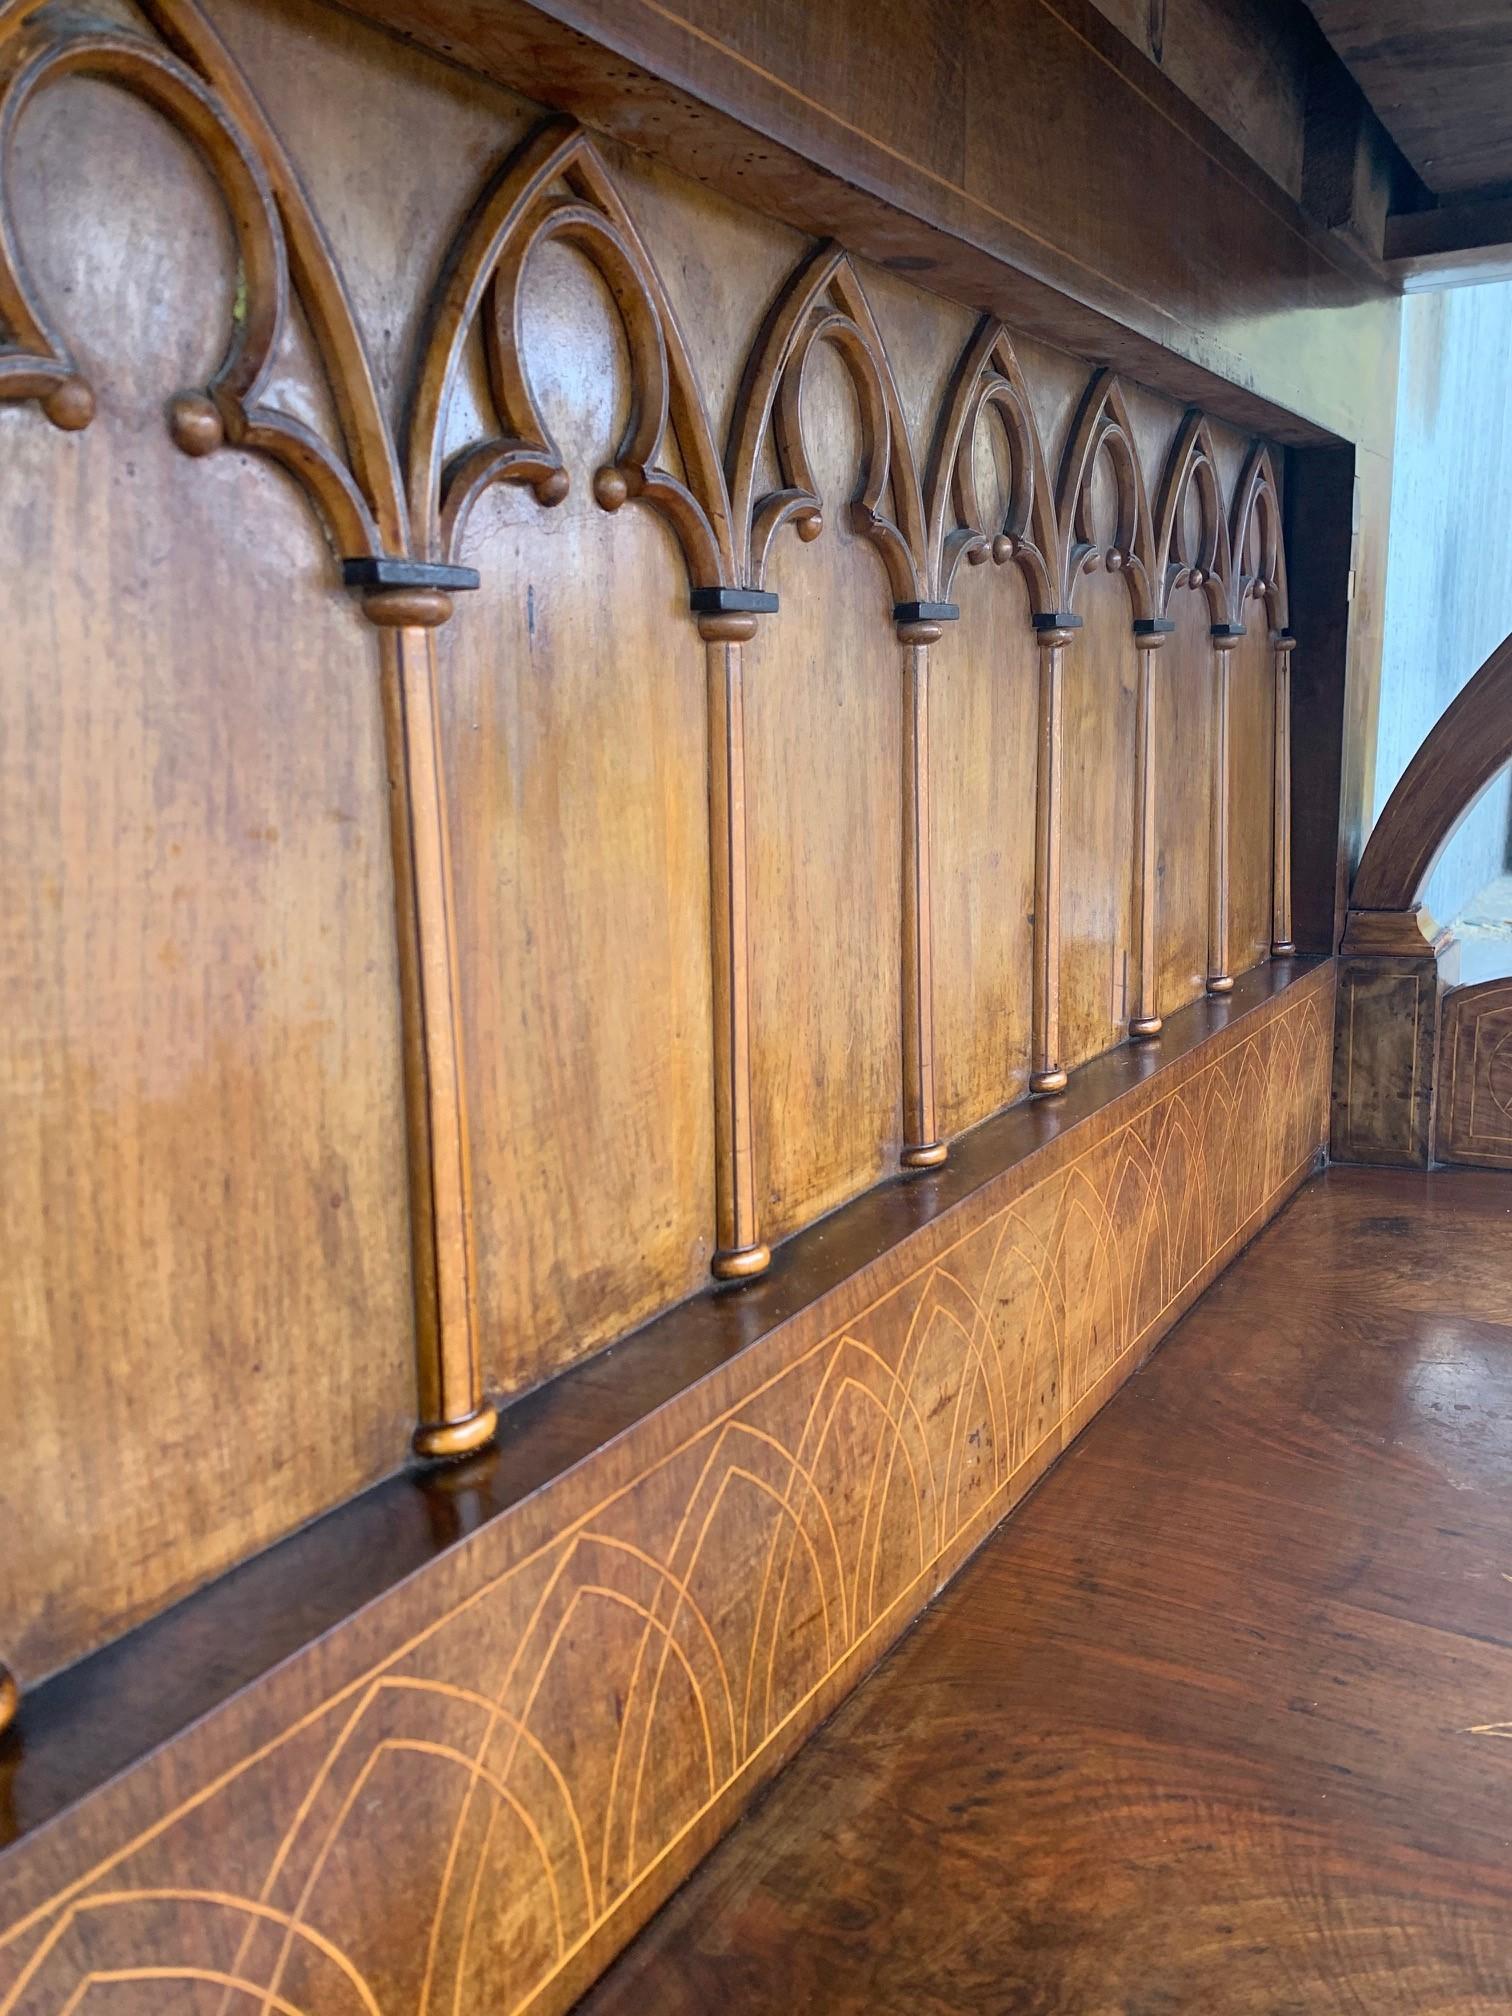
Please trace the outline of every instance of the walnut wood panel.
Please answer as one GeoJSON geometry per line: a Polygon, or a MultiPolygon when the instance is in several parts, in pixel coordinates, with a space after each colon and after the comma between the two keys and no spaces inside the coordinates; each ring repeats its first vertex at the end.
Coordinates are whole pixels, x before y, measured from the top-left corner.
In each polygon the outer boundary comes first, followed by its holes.
{"type": "Polygon", "coordinates": [[[1512,1336],[1505,1287],[1508,1180],[1497,1174],[1330,1170],[1245,1254],[775,1786],[584,2002],[583,2016],[822,2009],[826,2016],[917,2016],[921,2010],[1259,2016],[1369,2008],[1377,2016],[1501,2016],[1512,1990],[1505,1813],[1512,1690],[1512,1504],[1512,1336]]]}
{"type": "MultiPolygon", "coordinates": [[[[92,426],[59,433],[35,408],[0,403],[0,474],[7,651],[0,689],[0,854],[9,898],[0,949],[6,1179],[0,1190],[4,1270],[0,1651],[29,1683],[399,1464],[414,1403],[398,995],[377,641],[354,608],[330,592],[319,525],[268,462],[232,453],[200,470],[170,443],[162,402],[214,368],[234,308],[236,255],[212,182],[187,142],[136,99],[91,80],[68,80],[29,108],[7,193],[37,295],[63,324],[77,367],[99,387],[92,426]]],[[[307,355],[286,360],[285,384],[311,386],[307,355]]]]}
{"type": "Polygon", "coordinates": [[[563,2009],[689,1868],[744,1801],[870,1664],[1250,1235],[1316,1166],[1324,1124],[1333,971],[1324,963],[1243,1013],[1197,1007],[1216,1032],[984,1183],[559,1478],[515,1505],[0,1861],[0,2010],[34,2016],[106,1982],[222,1987],[297,2013],[563,2009]]]}
{"type": "Polygon", "coordinates": [[[748,787],[751,795],[752,1091],[758,1191],[765,1234],[779,1238],[859,1191],[894,1165],[901,1142],[901,678],[886,571],[871,543],[847,524],[844,503],[854,486],[862,447],[855,395],[838,358],[826,347],[818,350],[805,382],[804,423],[827,520],[822,536],[802,545],[788,532],[774,550],[766,584],[780,596],[780,613],[763,617],[748,648],[748,787]]]}
{"type": "MultiPolygon", "coordinates": [[[[899,1166],[937,1166],[952,1135],[1022,1090],[1026,996],[1035,1089],[1063,1091],[1067,1064],[1117,1042],[1165,927],[1149,898],[1164,730],[1130,732],[1137,652],[1131,623],[1160,624],[1151,463],[1193,427],[1154,394],[1135,395],[1136,435],[1116,376],[1030,343],[1022,363],[1004,327],[723,202],[537,108],[298,0],[213,0],[228,47],[194,0],[146,0],[115,26],[13,6],[0,23],[0,400],[26,455],[12,466],[31,659],[58,667],[45,700],[11,689],[26,726],[5,752],[12,845],[33,858],[34,721],[117,721],[115,660],[189,698],[152,715],[203,822],[188,820],[186,858],[266,775],[279,837],[199,895],[201,862],[173,883],[195,915],[182,971],[153,982],[150,919],[76,874],[18,957],[52,959],[76,940],[135,974],[145,1019],[176,1057],[205,1001],[235,984],[252,1059],[228,1050],[223,1093],[184,1112],[148,1160],[93,1164],[110,1243],[155,1295],[121,1361],[174,1385],[187,1410],[171,1444],[204,1479],[247,1385],[281,1463],[251,1509],[190,1522],[221,1564],[396,1461],[395,1408],[412,1404],[421,1455],[460,1456],[493,1434],[496,1407],[716,1277],[759,1274],[778,1239],[899,1166]],[[272,981],[300,956],[300,1061],[270,1054],[272,981]],[[140,1209],[171,1160],[174,1183],[209,1167],[164,1242],[140,1209]],[[302,1212],[307,1157],[331,1151],[355,1201],[302,1212]],[[153,1272],[179,1239],[211,1273],[197,1310],[153,1272]],[[100,104],[101,151],[74,145],[68,103],[100,104]],[[115,212],[138,180],[158,213],[115,212]]],[[[48,1373],[78,1251],[79,1127],[58,1122],[22,1202],[34,1279],[5,1349],[39,1398],[38,1447],[74,1447],[73,1387],[48,1373]]],[[[97,1429],[129,1499],[118,1529],[153,1525],[161,1420],[135,1387],[106,1395],[97,1429]]],[[[110,1545],[88,1602],[46,1659],[78,1653],[185,1586],[160,1548],[160,1580],[124,1587],[110,1545]]],[[[136,748],[130,723],[68,749],[69,786],[103,819],[136,748]]],[[[136,780],[113,857],[149,889],[157,869],[131,836],[169,787],[164,763],[136,780]]],[[[1213,562],[1213,587],[1244,600],[1265,568],[1256,563],[1213,562]]],[[[1266,491],[1258,447],[1231,499],[1236,523],[1266,491]]],[[[107,1353],[101,1288],[90,1365],[107,1353]]],[[[1246,445],[1218,428],[1230,476],[1246,445]]]]}
{"type": "Polygon", "coordinates": [[[1273,912],[1272,888],[1274,823],[1275,674],[1274,656],[1263,614],[1251,614],[1246,634],[1229,656],[1230,737],[1229,742],[1229,971],[1241,972],[1270,954],[1273,912]]]}
{"type": "Polygon", "coordinates": [[[1440,1160],[1512,1169],[1512,981],[1498,979],[1446,993],[1441,1013],[1437,1135],[1437,1153],[1440,1160]]]}
{"type": "Polygon", "coordinates": [[[1066,650],[1063,713],[1065,817],[1062,830],[1061,905],[1062,1062],[1069,1068],[1114,1045],[1125,1033],[1129,1016],[1133,888],[1135,761],[1134,701],[1137,661],[1128,596],[1118,578],[1097,572],[1080,585],[1077,610],[1084,622],[1066,650]]]}
{"type": "Polygon", "coordinates": [[[1202,994],[1207,981],[1209,844],[1213,681],[1209,610],[1202,594],[1183,590],[1172,597],[1168,614],[1176,627],[1154,662],[1157,835],[1155,917],[1158,1014],[1165,1016],[1202,994]]]}
{"type": "Polygon", "coordinates": [[[960,616],[935,651],[931,730],[935,786],[935,1019],[941,1127],[948,1137],[1025,1092],[1030,1067],[1035,835],[1021,808],[1033,803],[1039,654],[1030,622],[1027,590],[1018,571],[1008,568],[965,568],[957,580],[960,616]]]}
{"type": "Polygon", "coordinates": [[[564,420],[555,429],[575,490],[549,518],[528,494],[497,491],[473,513],[461,554],[485,579],[466,622],[449,624],[440,641],[443,747],[447,763],[476,1204],[479,1300],[488,1390],[507,1395],[546,1376],[702,1284],[713,1252],[714,1192],[704,648],[688,610],[685,573],[671,533],[640,509],[607,516],[594,502],[588,478],[605,455],[624,388],[617,347],[596,304],[583,311],[588,272],[565,250],[557,274],[533,274],[537,383],[556,392],[564,420]]]}

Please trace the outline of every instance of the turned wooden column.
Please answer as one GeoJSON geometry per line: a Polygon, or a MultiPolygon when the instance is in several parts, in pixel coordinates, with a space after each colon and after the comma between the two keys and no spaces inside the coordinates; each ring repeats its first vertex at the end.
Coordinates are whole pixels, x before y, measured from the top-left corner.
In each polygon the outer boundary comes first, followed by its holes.
{"type": "Polygon", "coordinates": [[[896,604],[894,614],[898,638],[903,646],[902,824],[903,836],[902,887],[903,1088],[903,1145],[899,1159],[905,1169],[924,1170],[938,1167],[947,1160],[948,1148],[939,1138],[936,1104],[933,1017],[931,842],[929,788],[929,646],[941,639],[943,623],[958,616],[958,606],[940,601],[896,604]]]}
{"type": "Polygon", "coordinates": [[[1035,815],[1035,867],[1033,937],[1031,1093],[1051,1095],[1064,1090],[1069,1076],[1060,1061],[1059,997],[1061,904],[1060,897],[1063,740],[1062,721],[1064,652],[1082,621],[1066,611],[1037,615],[1034,620],[1040,652],[1035,815]]]}
{"type": "Polygon", "coordinates": [[[1176,627],[1170,619],[1138,619],[1134,625],[1137,666],[1135,717],[1135,802],[1133,928],[1134,997],[1129,1020],[1129,1037],[1144,1041],[1159,1034],[1164,1022],[1157,1008],[1156,933],[1155,912],[1158,873],[1156,831],[1156,799],[1152,657],[1176,627]]]}
{"type": "Polygon", "coordinates": [[[709,762],[709,834],[715,1124],[715,1248],[710,1270],[720,1281],[744,1281],[760,1275],[770,1266],[770,1250],[760,1239],[755,1182],[750,1067],[749,923],[744,730],[743,646],[755,635],[757,614],[777,610],[778,597],[765,592],[714,588],[694,591],[692,605],[706,649],[709,762]]]}
{"type": "Polygon", "coordinates": [[[412,1444],[422,1458],[447,1459],[464,1456],[490,1440],[497,1427],[496,1411],[484,1395],[479,1347],[471,1189],[455,938],[455,908],[438,713],[435,630],[453,614],[452,590],[477,586],[474,570],[381,560],[345,562],[347,584],[363,589],[363,613],[381,630],[383,688],[399,932],[418,1358],[418,1422],[412,1444]]]}
{"type": "Polygon", "coordinates": [[[1210,812],[1208,967],[1207,990],[1220,995],[1232,990],[1234,982],[1230,967],[1230,696],[1232,652],[1245,634],[1244,625],[1220,624],[1211,627],[1213,651],[1213,716],[1210,812]]]}
{"type": "Polygon", "coordinates": [[[1292,913],[1291,806],[1291,658],[1297,640],[1290,632],[1273,632],[1274,674],[1274,794],[1273,802],[1272,957],[1287,957],[1295,953],[1292,913]]]}

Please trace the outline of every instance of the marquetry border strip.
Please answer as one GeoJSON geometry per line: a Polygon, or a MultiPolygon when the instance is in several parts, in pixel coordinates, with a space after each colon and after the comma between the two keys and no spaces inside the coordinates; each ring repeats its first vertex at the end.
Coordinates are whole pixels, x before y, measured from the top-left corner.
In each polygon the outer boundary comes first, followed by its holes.
{"type": "Polygon", "coordinates": [[[1315,1167],[1326,1129],[1334,970],[1326,962],[1007,1170],[642,1421],[0,1859],[0,2016],[54,2016],[103,1981],[203,1981],[285,2016],[412,2016],[562,2010],[676,1885],[762,1783],[875,1660],[1253,1232],[1315,1167]]]}

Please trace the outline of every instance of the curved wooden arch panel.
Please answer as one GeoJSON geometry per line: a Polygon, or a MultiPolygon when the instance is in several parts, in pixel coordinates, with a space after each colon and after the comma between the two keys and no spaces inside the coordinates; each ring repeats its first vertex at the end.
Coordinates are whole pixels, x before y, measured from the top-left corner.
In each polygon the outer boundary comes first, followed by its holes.
{"type": "Polygon", "coordinates": [[[1393,790],[1361,857],[1351,896],[1351,909],[1408,912],[1416,908],[1439,857],[1482,790],[1512,759],[1512,639],[1511,635],[1498,646],[1444,712],[1393,790]]]}
{"type": "MultiPolygon", "coordinates": [[[[606,285],[576,246],[550,241],[533,254],[518,311],[521,366],[566,486],[549,506],[519,482],[482,489],[459,526],[458,557],[483,577],[463,616],[438,633],[439,692],[458,918],[458,956],[474,1173],[480,1333],[488,1389],[510,1395],[534,1385],[697,1287],[706,1276],[713,1237],[712,1048],[704,652],[687,606],[687,574],[670,526],[636,501],[610,515],[596,499],[591,476],[608,461],[635,401],[620,320],[606,285]]],[[[488,412],[491,401],[477,359],[456,403],[488,412]]]]}
{"type": "Polygon", "coordinates": [[[0,406],[0,499],[10,531],[1,560],[10,674],[0,684],[0,857],[15,900],[0,945],[0,1002],[17,1079],[6,1090],[6,1146],[27,1180],[2,1186],[10,1379],[0,1441],[0,1516],[7,1532],[5,1650],[23,1681],[36,1680],[399,1465],[414,1404],[413,1323],[404,1187],[405,1140],[387,783],[375,640],[350,602],[330,590],[330,553],[307,503],[273,461],[228,451],[196,466],[170,442],[162,400],[213,371],[237,288],[231,232],[199,159],[156,112],[103,82],[76,78],[32,102],[8,191],[39,299],[65,319],[70,358],[96,389],[92,425],[65,438],[30,407],[0,406]]]}

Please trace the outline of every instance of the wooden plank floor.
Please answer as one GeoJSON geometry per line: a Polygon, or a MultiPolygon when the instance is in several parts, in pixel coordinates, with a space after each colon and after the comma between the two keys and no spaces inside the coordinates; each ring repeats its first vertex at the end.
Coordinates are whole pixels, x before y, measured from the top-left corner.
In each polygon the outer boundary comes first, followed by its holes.
{"type": "Polygon", "coordinates": [[[595,2016],[986,2012],[985,2016],[1471,2015],[1512,2012],[1512,1175],[1335,1170],[1309,1187],[1236,1264],[922,1620],[579,2007],[595,2016]]]}

